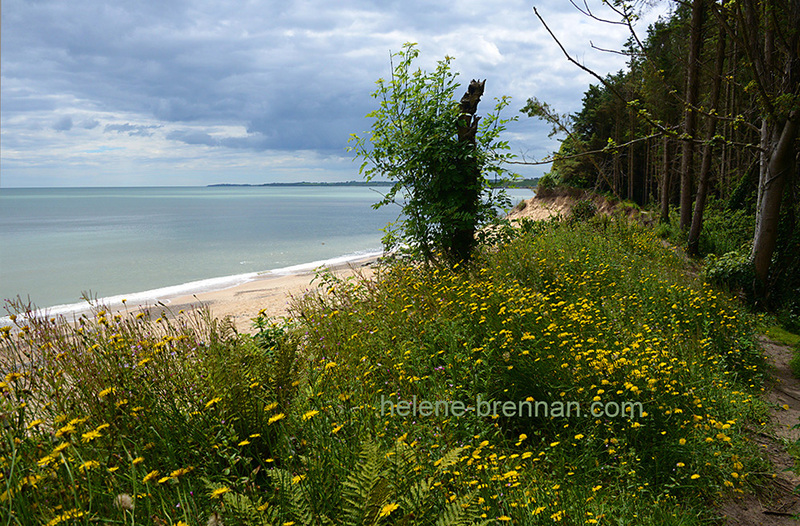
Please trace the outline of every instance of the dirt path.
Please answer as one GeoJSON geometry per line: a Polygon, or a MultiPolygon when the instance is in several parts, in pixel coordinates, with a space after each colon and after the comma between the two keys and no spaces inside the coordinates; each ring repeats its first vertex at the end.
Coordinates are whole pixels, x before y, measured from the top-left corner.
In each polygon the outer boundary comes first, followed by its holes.
{"type": "Polygon", "coordinates": [[[800,440],[800,429],[794,427],[800,423],[800,381],[792,375],[789,365],[793,352],[792,348],[773,341],[762,337],[761,342],[768,360],[773,367],[773,382],[765,396],[770,405],[770,428],[756,434],[753,440],[762,448],[773,465],[775,477],[759,488],[757,494],[744,496],[727,502],[719,510],[725,518],[727,526],[744,526],[757,525],[772,526],[800,524],[794,517],[800,517],[800,496],[794,489],[800,487],[800,478],[795,472],[794,460],[786,450],[789,445],[800,440]]]}

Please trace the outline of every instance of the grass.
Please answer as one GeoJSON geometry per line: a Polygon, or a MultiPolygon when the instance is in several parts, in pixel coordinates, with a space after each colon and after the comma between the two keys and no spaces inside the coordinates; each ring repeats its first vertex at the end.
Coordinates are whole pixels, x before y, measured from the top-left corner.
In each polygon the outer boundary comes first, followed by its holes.
{"type": "Polygon", "coordinates": [[[771,326],[766,331],[766,335],[770,338],[783,344],[789,346],[794,347],[793,356],[789,363],[792,373],[796,378],[800,378],[800,336],[786,330],[778,326],[771,326]]]}
{"type": "Polygon", "coordinates": [[[789,363],[792,373],[796,378],[800,378],[800,336],[786,330],[778,326],[771,326],[766,331],[766,335],[770,338],[783,344],[789,346],[794,347],[793,356],[789,363]]]}
{"type": "Polygon", "coordinates": [[[790,332],[778,326],[771,326],[766,331],[766,335],[770,338],[789,346],[796,346],[800,345],[800,336],[790,332]]]}
{"type": "Polygon", "coordinates": [[[239,335],[226,323],[198,313],[94,313],[74,325],[17,314],[15,330],[2,330],[2,435],[0,505],[7,524],[330,524],[703,524],[713,519],[712,502],[744,490],[770,472],[746,433],[762,424],[767,411],[759,398],[763,368],[750,317],[728,296],[687,276],[680,261],[650,233],[620,222],[534,223],[504,245],[485,250],[469,268],[440,269],[399,262],[384,266],[373,281],[359,282],[322,275],[322,288],[294,304],[292,321],[277,325],[259,315],[256,336],[239,335]],[[452,411],[477,403],[491,402],[496,411],[452,411]],[[539,414],[514,409],[538,407],[539,414]]]}

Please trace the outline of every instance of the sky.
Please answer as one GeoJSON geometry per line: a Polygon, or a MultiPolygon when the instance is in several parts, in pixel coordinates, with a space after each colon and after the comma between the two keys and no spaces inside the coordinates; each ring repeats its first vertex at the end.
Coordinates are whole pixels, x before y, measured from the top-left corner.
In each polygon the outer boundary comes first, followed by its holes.
{"type": "MultiPolygon", "coordinates": [[[[538,160],[559,147],[555,139],[548,139],[549,125],[518,112],[531,96],[547,102],[562,114],[579,111],[583,93],[594,79],[568,62],[533,12],[534,4],[571,55],[602,75],[625,68],[625,57],[591,48],[619,49],[629,36],[627,28],[594,21],[565,0],[516,1],[438,0],[251,0],[169,0],[4,0],[2,7],[0,54],[0,188],[18,187],[203,185],[218,183],[256,184],[270,182],[359,180],[358,164],[346,149],[351,134],[367,135],[372,123],[365,115],[376,108],[375,80],[391,76],[390,53],[399,51],[405,42],[416,42],[421,53],[416,65],[430,71],[446,55],[453,57],[452,67],[464,88],[472,78],[487,79],[479,114],[490,111],[496,97],[511,96],[511,103],[502,116],[520,118],[509,125],[505,137],[519,159],[538,160]]],[[[669,9],[666,1],[644,11],[636,32],[644,36],[647,25],[669,9]]],[[[548,166],[513,166],[523,176],[536,177],[548,170],[548,166]]],[[[613,16],[599,1],[586,0],[597,16],[613,16]]]]}

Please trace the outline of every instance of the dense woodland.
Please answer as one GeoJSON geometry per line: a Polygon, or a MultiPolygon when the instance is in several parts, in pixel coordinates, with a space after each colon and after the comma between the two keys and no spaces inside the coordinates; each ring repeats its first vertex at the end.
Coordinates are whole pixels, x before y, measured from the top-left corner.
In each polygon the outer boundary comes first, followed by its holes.
{"type": "MultiPolygon", "coordinates": [[[[756,0],[728,1],[694,0],[674,2],[673,12],[650,27],[645,36],[633,34],[623,51],[629,58],[627,70],[602,77],[585,92],[582,110],[571,116],[559,116],[547,104],[531,98],[522,112],[548,120],[564,138],[550,173],[543,179],[544,186],[564,185],[592,189],[657,210],[662,225],[672,223],[692,256],[724,251],[704,241],[704,221],[731,222],[747,233],[737,247],[727,247],[724,261],[730,273],[747,276],[749,295],[761,306],[796,310],[791,302],[800,290],[800,234],[798,230],[798,121],[800,117],[800,2],[795,0],[760,1],[756,0]]],[[[632,19],[635,8],[617,3],[615,8],[624,24],[632,19]]],[[[587,10],[586,14],[604,22],[587,10]]]]}

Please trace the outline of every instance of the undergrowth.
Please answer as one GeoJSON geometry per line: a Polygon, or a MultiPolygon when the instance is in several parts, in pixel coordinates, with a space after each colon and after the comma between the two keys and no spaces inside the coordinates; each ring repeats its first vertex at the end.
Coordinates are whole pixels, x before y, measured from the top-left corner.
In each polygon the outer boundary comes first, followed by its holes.
{"type": "Polygon", "coordinates": [[[763,365],[749,317],[725,294],[686,275],[682,262],[653,235],[630,224],[597,220],[536,223],[477,255],[470,268],[441,269],[402,262],[384,264],[372,280],[343,280],[324,274],[320,288],[294,303],[292,320],[278,325],[259,315],[252,338],[203,313],[131,312],[113,314],[98,310],[73,324],[32,315],[17,303],[13,327],[2,328],[0,413],[2,420],[0,510],[6,524],[112,523],[119,524],[442,524],[705,524],[714,517],[708,505],[723,495],[744,491],[769,471],[746,432],[761,425],[766,412],[760,399],[763,365]]]}

